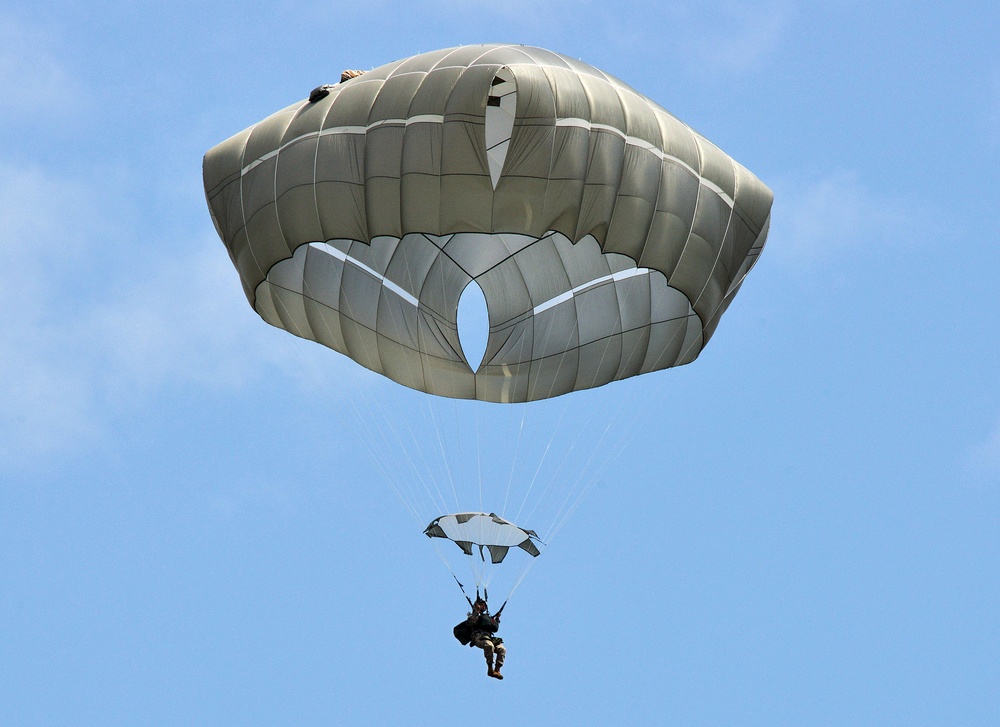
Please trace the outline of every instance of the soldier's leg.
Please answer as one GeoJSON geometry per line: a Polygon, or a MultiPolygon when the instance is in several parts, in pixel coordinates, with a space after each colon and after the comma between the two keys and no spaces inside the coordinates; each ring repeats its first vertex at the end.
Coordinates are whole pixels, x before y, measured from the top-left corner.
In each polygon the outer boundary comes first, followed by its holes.
{"type": "Polygon", "coordinates": [[[496,669],[499,670],[505,660],[506,650],[504,643],[494,644],[494,650],[496,657],[496,669]]]}
{"type": "Polygon", "coordinates": [[[485,657],[490,668],[492,671],[493,659],[493,654],[494,646],[492,642],[481,633],[474,641],[475,646],[482,649],[485,657]]]}

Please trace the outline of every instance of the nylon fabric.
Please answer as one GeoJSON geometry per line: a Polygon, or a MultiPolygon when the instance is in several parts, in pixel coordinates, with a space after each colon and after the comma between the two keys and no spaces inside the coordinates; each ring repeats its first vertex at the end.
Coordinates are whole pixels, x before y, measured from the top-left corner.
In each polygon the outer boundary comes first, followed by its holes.
{"type": "Polygon", "coordinates": [[[271,324],[319,342],[408,387],[438,395],[495,402],[522,402],[552,397],[695,360],[766,243],[772,197],[770,190],[720,149],[626,84],[584,63],[543,49],[505,45],[479,45],[441,50],[390,63],[330,87],[325,98],[293,104],[208,151],[204,164],[205,191],[215,226],[230,253],[252,306],[271,324]],[[483,289],[491,321],[486,356],[476,372],[465,359],[457,329],[457,305],[462,292],[472,279],[483,289]],[[488,105],[492,88],[504,88],[503,115],[488,105]],[[631,269],[636,274],[609,281],[607,276],[631,269]]]}

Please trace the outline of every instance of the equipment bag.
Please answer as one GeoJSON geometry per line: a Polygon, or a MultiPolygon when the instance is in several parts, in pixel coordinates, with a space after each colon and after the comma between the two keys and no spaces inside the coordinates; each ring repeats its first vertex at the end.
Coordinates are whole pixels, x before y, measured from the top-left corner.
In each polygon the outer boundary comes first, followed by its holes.
{"type": "Polygon", "coordinates": [[[467,645],[471,642],[472,634],[472,625],[468,620],[464,620],[453,628],[453,633],[456,639],[463,645],[467,645]]]}

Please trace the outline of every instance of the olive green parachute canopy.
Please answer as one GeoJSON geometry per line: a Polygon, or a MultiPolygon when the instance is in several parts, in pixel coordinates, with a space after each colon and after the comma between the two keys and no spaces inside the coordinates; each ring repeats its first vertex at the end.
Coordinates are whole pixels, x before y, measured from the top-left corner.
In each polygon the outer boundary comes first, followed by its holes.
{"type": "Polygon", "coordinates": [[[765,246],[773,193],[743,167],[648,98],[590,65],[542,49],[508,45],[475,45],[424,53],[329,85],[211,149],[204,158],[204,185],[214,224],[229,251],[253,308],[269,323],[329,347],[402,384],[431,394],[496,402],[539,400],[694,361],[765,246]],[[484,360],[470,365],[459,337],[457,313],[461,296],[470,284],[482,288],[489,314],[489,333],[484,360]]]}

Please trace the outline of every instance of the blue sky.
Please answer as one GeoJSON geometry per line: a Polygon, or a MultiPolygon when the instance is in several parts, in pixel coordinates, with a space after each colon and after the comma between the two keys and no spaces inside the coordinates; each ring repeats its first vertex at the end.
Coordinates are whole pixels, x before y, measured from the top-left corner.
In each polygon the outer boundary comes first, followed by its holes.
{"type": "MultiPolygon", "coordinates": [[[[485,720],[541,724],[800,725],[986,725],[1000,722],[1000,547],[1000,389],[997,385],[998,234],[995,194],[1000,178],[1000,14],[994,4],[726,2],[465,2],[93,3],[12,1],[0,10],[0,566],[0,723],[21,725],[204,724],[456,725],[485,720]],[[538,45],[595,64],[654,99],[757,174],[776,194],[769,245],[708,347],[694,364],[610,386],[575,400],[553,447],[589,427],[613,426],[623,445],[522,583],[503,621],[510,655],[504,683],[485,678],[481,659],[450,637],[465,604],[437,556],[355,436],[367,405],[410,416],[414,395],[263,324],[249,308],[203,201],[200,158],[208,148],[352,68],[369,68],[432,49],[494,40],[538,45]]],[[[559,415],[545,410],[535,426],[554,431],[559,415]]]]}

